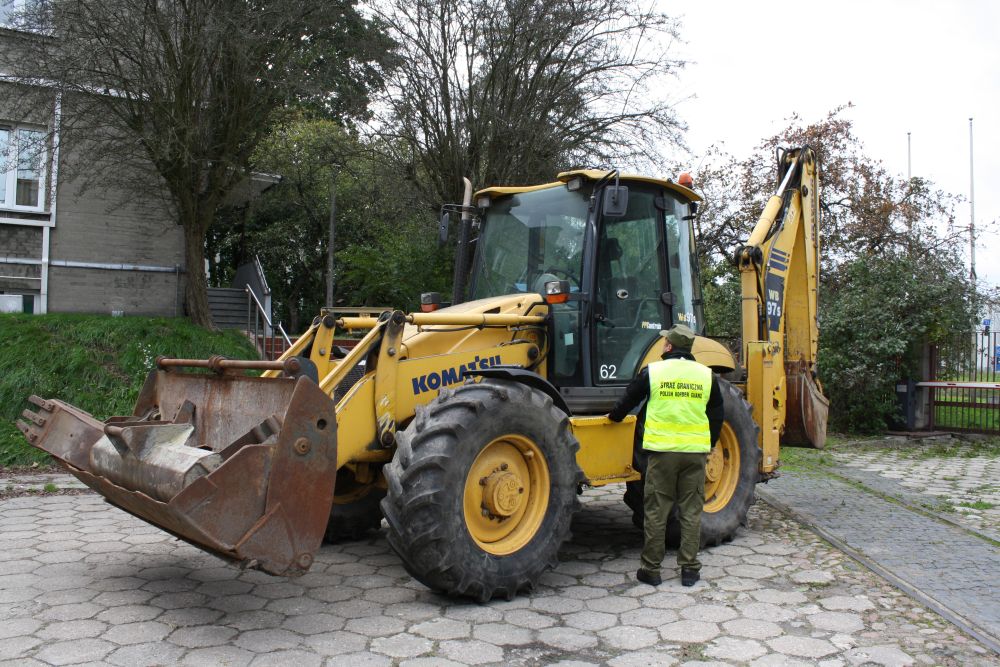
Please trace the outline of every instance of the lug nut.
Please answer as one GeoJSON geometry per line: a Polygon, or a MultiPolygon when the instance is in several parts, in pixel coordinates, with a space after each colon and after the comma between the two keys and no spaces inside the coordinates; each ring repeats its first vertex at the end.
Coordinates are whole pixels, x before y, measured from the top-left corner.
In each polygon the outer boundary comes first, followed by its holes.
{"type": "Polygon", "coordinates": [[[487,479],[486,477],[482,477],[481,479],[480,477],[479,484],[481,486],[485,486],[487,483],[487,479]]]}
{"type": "Polygon", "coordinates": [[[500,467],[500,468],[502,471],[506,471],[508,468],[509,467],[507,463],[502,463],[500,467]]]}

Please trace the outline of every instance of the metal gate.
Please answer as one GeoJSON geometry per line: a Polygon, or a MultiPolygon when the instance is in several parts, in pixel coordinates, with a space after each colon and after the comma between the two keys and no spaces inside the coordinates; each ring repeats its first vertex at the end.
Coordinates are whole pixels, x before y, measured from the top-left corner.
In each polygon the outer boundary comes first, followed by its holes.
{"type": "Polygon", "coordinates": [[[954,335],[950,342],[930,347],[930,377],[918,385],[927,388],[929,399],[929,428],[936,430],[961,431],[1000,434],[1000,332],[993,331],[988,326],[974,331],[954,335]]]}

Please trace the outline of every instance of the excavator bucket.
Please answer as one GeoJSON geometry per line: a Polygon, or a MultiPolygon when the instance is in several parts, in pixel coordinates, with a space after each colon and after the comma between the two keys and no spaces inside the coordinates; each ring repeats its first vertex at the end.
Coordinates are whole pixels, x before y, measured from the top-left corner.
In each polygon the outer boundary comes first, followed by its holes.
{"type": "Polygon", "coordinates": [[[787,401],[785,430],[782,436],[782,444],[810,447],[817,449],[825,448],[825,444],[829,411],[829,401],[823,394],[811,371],[802,363],[787,363],[786,367],[787,389],[787,401]]]}
{"type": "Polygon", "coordinates": [[[33,445],[51,454],[80,480],[105,497],[108,502],[210,553],[277,575],[296,575],[308,569],[321,542],[333,500],[337,457],[335,403],[308,377],[261,378],[234,373],[243,368],[298,370],[298,362],[242,362],[214,358],[208,361],[158,359],[159,369],[151,372],[140,394],[132,417],[113,417],[103,422],[62,401],[30,397],[38,411],[26,410],[18,426],[33,445]],[[216,373],[196,374],[176,371],[184,365],[212,368],[216,373]]]}

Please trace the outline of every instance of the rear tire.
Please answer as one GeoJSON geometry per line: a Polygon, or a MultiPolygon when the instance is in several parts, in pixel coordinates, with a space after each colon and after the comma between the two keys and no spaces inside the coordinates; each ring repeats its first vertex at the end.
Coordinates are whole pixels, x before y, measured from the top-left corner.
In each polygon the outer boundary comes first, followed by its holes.
{"type": "Polygon", "coordinates": [[[389,542],[410,574],[434,591],[485,601],[498,596],[509,598],[533,587],[543,572],[556,564],[559,549],[569,535],[572,516],[579,506],[577,490],[584,477],[575,460],[579,444],[571,433],[567,415],[555,407],[547,394],[515,382],[487,379],[445,391],[418,412],[409,426],[397,435],[397,452],[385,471],[389,491],[381,504],[387,521],[389,542]]]}
{"type": "MultiPolygon", "coordinates": [[[[759,478],[759,466],[761,451],[758,442],[759,428],[752,418],[752,408],[737,387],[722,379],[718,379],[719,387],[724,399],[725,419],[719,441],[710,456],[706,470],[706,501],[701,520],[701,547],[715,545],[732,540],[739,527],[747,525],[747,514],[754,501],[756,484],[759,478]]],[[[624,501],[633,511],[633,524],[643,529],[643,480],[627,483],[624,501]]],[[[637,427],[634,454],[634,467],[644,474],[648,455],[642,448],[642,429],[637,427]]],[[[669,547],[676,547],[679,543],[679,524],[675,508],[668,522],[665,541],[669,547]]]]}

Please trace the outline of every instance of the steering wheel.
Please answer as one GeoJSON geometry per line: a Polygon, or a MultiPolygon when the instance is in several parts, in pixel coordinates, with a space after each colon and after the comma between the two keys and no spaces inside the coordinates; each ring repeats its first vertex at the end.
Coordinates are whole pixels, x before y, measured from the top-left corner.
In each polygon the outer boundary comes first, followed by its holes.
{"type": "Polygon", "coordinates": [[[576,287],[578,291],[582,291],[582,287],[580,279],[567,271],[554,267],[550,267],[545,269],[543,273],[548,273],[558,276],[556,277],[563,276],[576,287]]]}

